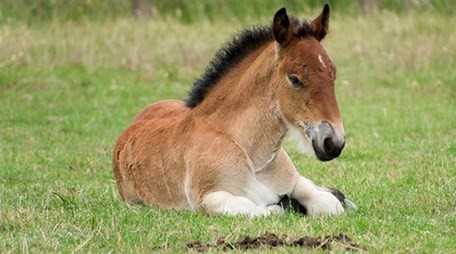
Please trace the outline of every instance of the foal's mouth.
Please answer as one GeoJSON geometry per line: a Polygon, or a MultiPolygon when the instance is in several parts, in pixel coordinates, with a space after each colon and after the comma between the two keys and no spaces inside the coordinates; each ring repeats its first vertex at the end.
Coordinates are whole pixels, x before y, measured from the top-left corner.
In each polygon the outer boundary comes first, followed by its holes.
{"type": "Polygon", "coordinates": [[[337,133],[334,128],[329,122],[325,121],[320,122],[312,125],[304,124],[297,124],[304,134],[311,142],[314,153],[318,160],[323,161],[329,161],[335,158],[339,157],[345,145],[345,140],[344,136],[337,133]]]}

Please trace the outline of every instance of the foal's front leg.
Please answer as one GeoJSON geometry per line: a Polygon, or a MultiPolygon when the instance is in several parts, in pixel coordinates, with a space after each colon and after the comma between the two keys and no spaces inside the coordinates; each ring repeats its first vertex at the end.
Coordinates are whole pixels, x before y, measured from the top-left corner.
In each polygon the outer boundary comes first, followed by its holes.
{"type": "Polygon", "coordinates": [[[341,214],[344,210],[339,200],[325,188],[317,186],[311,181],[302,176],[300,176],[290,158],[284,149],[281,148],[276,157],[266,169],[258,173],[257,176],[265,185],[271,188],[280,195],[285,195],[297,201],[306,208],[308,215],[327,215],[341,214]]]}
{"type": "Polygon", "coordinates": [[[336,196],[331,193],[327,190],[321,187],[316,186],[312,181],[302,176],[300,176],[290,196],[298,201],[302,205],[306,208],[309,215],[335,215],[342,214],[344,210],[341,203],[336,196]]]}

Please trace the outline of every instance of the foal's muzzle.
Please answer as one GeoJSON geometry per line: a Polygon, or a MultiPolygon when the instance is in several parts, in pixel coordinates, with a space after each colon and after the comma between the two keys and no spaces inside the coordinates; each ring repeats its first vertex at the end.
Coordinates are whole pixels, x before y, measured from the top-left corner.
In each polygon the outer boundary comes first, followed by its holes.
{"type": "Polygon", "coordinates": [[[341,153],[344,147],[345,143],[345,139],[344,134],[337,132],[334,128],[328,121],[323,121],[318,124],[308,128],[307,127],[305,131],[308,136],[311,140],[313,149],[317,158],[322,161],[329,161],[333,159],[338,157],[341,153]]]}

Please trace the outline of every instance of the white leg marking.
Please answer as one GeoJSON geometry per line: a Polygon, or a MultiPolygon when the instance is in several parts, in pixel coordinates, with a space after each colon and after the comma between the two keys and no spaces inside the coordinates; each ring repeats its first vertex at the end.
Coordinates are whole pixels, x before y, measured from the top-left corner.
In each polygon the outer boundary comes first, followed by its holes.
{"type": "Polygon", "coordinates": [[[274,206],[266,207],[262,207],[255,205],[252,201],[245,197],[239,196],[235,196],[225,191],[217,191],[207,194],[203,199],[202,204],[205,210],[209,214],[214,214],[237,215],[247,215],[251,217],[262,216],[266,216],[274,212],[279,212],[279,208],[274,206]]]}
{"type": "Polygon", "coordinates": [[[334,215],[343,214],[344,210],[339,200],[332,194],[328,192],[324,191],[318,191],[313,197],[313,198],[306,202],[306,207],[308,211],[309,215],[334,215]]]}
{"type": "Polygon", "coordinates": [[[284,213],[284,210],[282,206],[278,205],[271,205],[266,207],[267,211],[272,214],[273,213],[277,213],[279,214],[284,213]]]}
{"type": "MultiPolygon", "coordinates": [[[[346,198],[345,197],[344,203],[348,211],[349,210],[353,210],[357,209],[357,205],[350,200],[346,198]]],[[[325,187],[319,186],[317,185],[312,181],[308,179],[317,189],[321,191],[325,191],[331,193],[331,190],[325,187]]]]}
{"type": "Polygon", "coordinates": [[[291,195],[291,197],[299,201],[302,205],[306,207],[308,214],[312,216],[321,215],[335,215],[342,214],[344,210],[339,200],[332,194],[326,191],[322,190],[311,181],[301,176],[296,185],[291,195]]]}

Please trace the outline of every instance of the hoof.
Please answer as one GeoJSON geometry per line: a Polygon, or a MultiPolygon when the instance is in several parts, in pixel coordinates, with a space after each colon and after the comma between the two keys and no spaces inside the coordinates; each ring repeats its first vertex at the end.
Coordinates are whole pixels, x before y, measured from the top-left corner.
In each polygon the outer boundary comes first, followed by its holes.
{"type": "MultiPolygon", "coordinates": [[[[291,211],[299,213],[304,215],[308,215],[308,213],[306,207],[302,206],[296,199],[290,198],[287,196],[283,196],[277,205],[282,206],[285,211],[291,210],[291,211]]],[[[327,188],[329,192],[335,196],[343,205],[347,210],[354,210],[357,208],[356,204],[351,201],[345,197],[345,196],[340,190],[333,188],[327,188]]]]}

